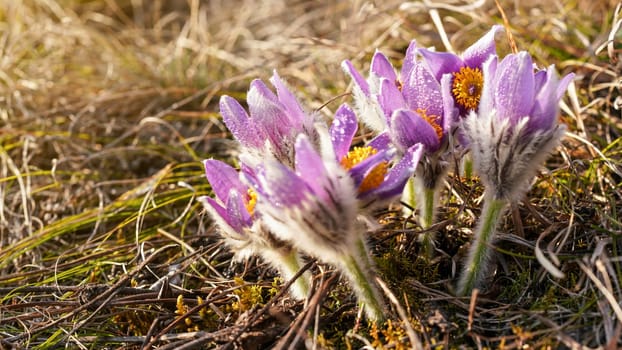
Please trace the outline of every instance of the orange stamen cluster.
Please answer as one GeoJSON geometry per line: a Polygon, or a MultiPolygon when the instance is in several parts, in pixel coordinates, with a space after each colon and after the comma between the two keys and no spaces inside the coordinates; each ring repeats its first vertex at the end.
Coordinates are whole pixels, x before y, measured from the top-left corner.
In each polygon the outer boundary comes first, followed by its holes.
{"type": "Polygon", "coordinates": [[[433,127],[439,140],[441,140],[443,136],[443,129],[440,124],[439,121],[440,121],[440,117],[435,115],[427,115],[426,110],[422,109],[417,109],[416,112],[418,114],[430,125],[433,127]]]}
{"type": "Polygon", "coordinates": [[[250,215],[254,215],[254,212],[257,201],[257,194],[253,189],[249,188],[247,191],[247,193],[245,207],[250,215]]]}
{"type": "MultiPolygon", "coordinates": [[[[363,193],[376,188],[381,185],[384,180],[385,176],[388,171],[388,162],[384,161],[375,166],[364,178],[358,188],[359,193],[363,193]]],[[[371,156],[377,153],[377,150],[370,146],[363,147],[356,147],[342,158],[340,163],[347,171],[371,156]]]]}
{"type": "Polygon", "coordinates": [[[480,99],[483,86],[483,74],[479,68],[471,68],[466,66],[461,68],[458,72],[454,73],[452,88],[453,95],[457,104],[469,110],[477,108],[480,99]]]}

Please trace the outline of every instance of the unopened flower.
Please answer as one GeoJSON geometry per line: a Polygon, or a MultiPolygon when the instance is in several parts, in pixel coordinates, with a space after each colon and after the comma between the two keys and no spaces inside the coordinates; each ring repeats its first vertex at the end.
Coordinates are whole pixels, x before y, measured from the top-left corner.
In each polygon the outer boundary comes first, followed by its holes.
{"type": "MultiPolygon", "coordinates": [[[[272,234],[262,223],[259,215],[256,211],[257,195],[251,188],[241,182],[238,171],[225,163],[214,159],[209,159],[204,161],[206,176],[215,194],[214,198],[205,196],[199,198],[214,221],[226,245],[234,252],[235,260],[241,260],[257,254],[274,267],[287,279],[291,278],[301,267],[302,260],[299,254],[291,245],[272,234]]],[[[304,299],[309,291],[308,274],[300,277],[292,286],[292,295],[299,299],[304,299]]]]}
{"type": "Polygon", "coordinates": [[[459,283],[459,294],[466,294],[479,284],[484,274],[490,246],[497,225],[508,204],[519,200],[529,188],[533,178],[553,149],[560,143],[566,128],[558,123],[559,102],[574,74],[567,75],[560,80],[553,65],[547,69],[535,71],[531,56],[525,52],[507,55],[500,63],[496,56],[492,56],[483,66],[484,86],[480,103],[477,111],[472,111],[464,121],[462,127],[470,146],[475,168],[485,187],[485,200],[483,212],[476,230],[476,238],[472,245],[469,256],[459,283]]]}
{"type": "Polygon", "coordinates": [[[308,115],[275,71],[270,80],[276,90],[276,94],[271,90],[259,79],[252,81],[247,95],[248,112],[232,97],[225,95],[220,98],[220,112],[227,127],[236,139],[243,147],[243,151],[254,157],[253,161],[259,161],[267,154],[271,154],[279,160],[291,166],[293,159],[293,146],[296,136],[300,133],[305,133],[313,138],[313,124],[315,120],[313,115],[308,115]]]}

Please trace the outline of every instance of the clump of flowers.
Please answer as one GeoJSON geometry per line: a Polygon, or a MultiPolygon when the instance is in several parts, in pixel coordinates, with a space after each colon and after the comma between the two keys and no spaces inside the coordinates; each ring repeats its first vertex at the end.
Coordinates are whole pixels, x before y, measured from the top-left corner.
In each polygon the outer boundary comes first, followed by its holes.
{"type": "Polygon", "coordinates": [[[573,76],[571,73],[560,80],[553,65],[544,70],[535,70],[531,56],[525,52],[507,55],[500,63],[497,56],[491,56],[483,66],[484,85],[478,111],[471,111],[462,123],[464,134],[469,143],[474,163],[474,167],[485,187],[484,205],[471,248],[458,285],[458,293],[462,295],[470,293],[472,289],[478,286],[485,275],[490,248],[498,223],[509,203],[519,200],[528,189],[537,171],[552,150],[560,143],[566,128],[557,122],[558,104],[573,76]]]}
{"type": "MultiPolygon", "coordinates": [[[[385,306],[377,285],[375,267],[365,238],[375,209],[384,208],[401,196],[408,205],[417,208],[419,223],[426,230],[434,224],[441,186],[451,164],[470,152],[475,169],[485,187],[484,203],[468,258],[458,282],[458,294],[465,295],[480,285],[485,275],[496,228],[508,205],[520,199],[528,189],[538,169],[551,151],[558,145],[564,133],[564,127],[557,122],[558,104],[572,78],[570,74],[560,79],[552,65],[544,70],[535,69],[531,57],[524,51],[499,59],[496,54],[495,35],[503,28],[495,26],[460,55],[421,48],[411,41],[399,72],[379,50],[373,56],[368,76],[364,78],[349,60],[343,61],[342,67],[352,80],[355,110],[342,103],[329,126],[315,113],[307,113],[275,71],[271,80],[275,93],[259,79],[252,82],[247,95],[248,111],[232,97],[222,96],[219,108],[225,123],[242,148],[238,160],[240,171],[218,160],[210,159],[203,163],[215,197],[202,197],[201,201],[214,220],[226,244],[235,252],[238,259],[258,254],[289,279],[300,269],[303,254],[336,267],[349,281],[370,320],[382,320],[385,315],[385,306]],[[353,144],[360,120],[376,133],[368,143],[353,144]]],[[[291,289],[294,297],[303,298],[309,293],[309,278],[308,274],[298,279],[291,289]]],[[[426,233],[422,239],[424,251],[430,258],[435,248],[434,233],[426,233]]]]}
{"type": "Polygon", "coordinates": [[[359,299],[363,303],[369,320],[378,320],[384,318],[384,304],[375,282],[376,275],[364,234],[367,230],[363,218],[373,208],[399,196],[406,182],[414,172],[421,153],[421,148],[418,144],[408,149],[398,163],[390,165],[395,152],[389,147],[386,137],[382,135],[364,146],[351,148],[352,139],[357,129],[356,117],[349,107],[343,105],[336,111],[334,122],[328,131],[323,124],[316,125],[320,139],[320,150],[316,149],[306,134],[299,134],[294,145],[295,157],[293,169],[275,159],[265,161],[253,169],[245,169],[246,181],[258,192],[257,210],[261,212],[267,226],[281,239],[319,260],[336,266],[349,280],[359,299]]]}

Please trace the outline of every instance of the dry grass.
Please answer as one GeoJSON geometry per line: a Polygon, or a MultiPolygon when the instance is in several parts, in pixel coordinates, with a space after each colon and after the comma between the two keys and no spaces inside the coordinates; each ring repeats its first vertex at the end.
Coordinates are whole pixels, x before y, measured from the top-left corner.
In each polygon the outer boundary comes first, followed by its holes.
{"type": "MultiPolygon", "coordinates": [[[[622,188],[622,136],[618,21],[614,1],[501,1],[519,48],[530,51],[541,65],[556,64],[562,72],[576,72],[577,79],[561,109],[570,133],[529,194],[504,225],[496,269],[485,295],[457,299],[452,293],[452,280],[478,211],[477,197],[481,189],[476,181],[451,177],[447,187],[453,194],[441,213],[441,256],[430,263],[418,257],[416,243],[397,250],[400,236],[410,242],[419,232],[407,229],[395,212],[379,213],[383,228],[371,236],[380,271],[397,301],[392,322],[374,327],[359,321],[351,294],[329,267],[309,264],[316,276],[314,296],[304,305],[290,300],[272,273],[256,261],[233,265],[195,199],[210,191],[199,161],[209,157],[229,159],[236,151],[218,115],[216,102],[223,93],[243,99],[250,79],[268,77],[276,68],[311,111],[346,91],[348,81],[338,63],[347,57],[363,68],[377,47],[398,62],[410,39],[442,49],[462,50],[495,23],[501,23],[501,15],[491,0],[472,5],[456,0],[417,3],[349,1],[252,1],[0,0],[0,348],[235,348],[252,349],[275,348],[407,348],[418,338],[425,348],[618,348],[622,346],[622,188]],[[540,264],[549,261],[565,275],[556,279],[540,264]]],[[[328,115],[344,97],[320,109],[328,115]]],[[[509,52],[507,40],[499,40],[499,52],[509,52]]]]}

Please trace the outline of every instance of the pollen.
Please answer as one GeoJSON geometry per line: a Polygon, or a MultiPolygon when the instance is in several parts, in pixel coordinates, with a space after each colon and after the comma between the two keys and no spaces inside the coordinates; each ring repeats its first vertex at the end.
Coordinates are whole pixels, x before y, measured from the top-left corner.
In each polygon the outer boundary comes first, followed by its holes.
{"type": "Polygon", "coordinates": [[[468,110],[471,110],[477,108],[480,99],[483,86],[483,74],[479,68],[474,69],[466,66],[461,68],[458,72],[454,73],[454,77],[452,85],[452,92],[457,104],[468,110]]]}
{"type": "Polygon", "coordinates": [[[439,140],[441,140],[443,136],[443,129],[440,124],[440,117],[435,115],[428,115],[425,110],[420,108],[416,110],[416,113],[420,115],[429,125],[433,127],[439,140]]]}
{"type": "MultiPolygon", "coordinates": [[[[381,185],[388,170],[388,162],[384,161],[376,165],[365,177],[361,182],[358,189],[358,193],[363,193],[376,188],[381,185]]],[[[370,146],[366,146],[364,147],[355,147],[343,157],[340,163],[346,170],[350,170],[355,166],[371,156],[377,153],[376,149],[370,146]]]]}
{"type": "Polygon", "coordinates": [[[254,212],[257,201],[257,194],[253,189],[249,188],[247,191],[246,201],[245,206],[248,212],[251,216],[254,215],[254,212]]]}

